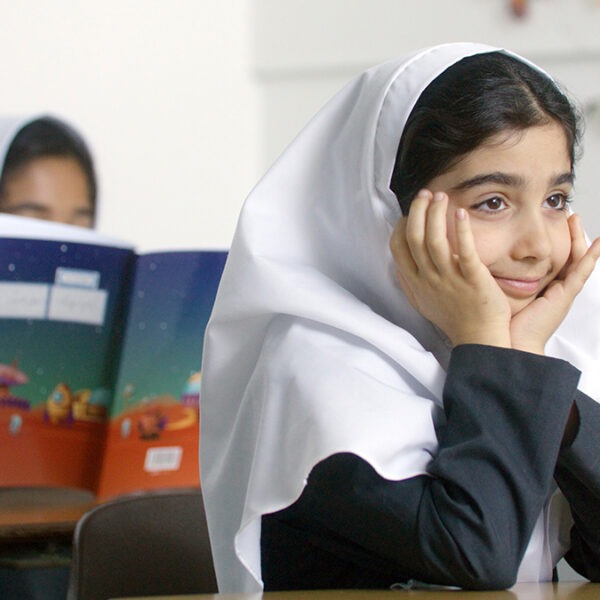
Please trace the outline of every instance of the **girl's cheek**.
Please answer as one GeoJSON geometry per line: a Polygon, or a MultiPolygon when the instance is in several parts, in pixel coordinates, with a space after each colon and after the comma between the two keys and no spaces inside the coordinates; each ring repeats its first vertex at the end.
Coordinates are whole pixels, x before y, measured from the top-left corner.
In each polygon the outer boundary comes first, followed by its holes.
{"type": "Polygon", "coordinates": [[[492,264],[503,258],[503,255],[510,246],[509,241],[503,233],[503,230],[496,226],[490,226],[486,223],[482,224],[475,220],[471,220],[471,226],[475,247],[482,263],[488,267],[492,264]]]}

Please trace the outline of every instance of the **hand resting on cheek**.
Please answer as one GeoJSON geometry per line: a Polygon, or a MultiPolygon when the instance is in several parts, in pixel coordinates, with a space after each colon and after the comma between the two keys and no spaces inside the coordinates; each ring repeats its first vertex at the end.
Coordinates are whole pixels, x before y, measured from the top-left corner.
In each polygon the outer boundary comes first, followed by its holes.
{"type": "Polygon", "coordinates": [[[455,211],[454,220],[456,248],[452,249],[448,238],[447,225],[448,197],[446,193],[422,190],[412,203],[409,215],[399,220],[391,236],[390,247],[395,262],[398,282],[413,307],[445,333],[453,345],[472,343],[512,348],[544,355],[545,344],[567,314],[570,306],[592,272],[600,255],[600,238],[595,240],[588,249],[578,215],[569,216],[568,222],[571,239],[571,253],[566,267],[542,292],[520,311],[511,316],[510,307],[506,296],[478,255],[467,211],[459,208],[455,211]]]}

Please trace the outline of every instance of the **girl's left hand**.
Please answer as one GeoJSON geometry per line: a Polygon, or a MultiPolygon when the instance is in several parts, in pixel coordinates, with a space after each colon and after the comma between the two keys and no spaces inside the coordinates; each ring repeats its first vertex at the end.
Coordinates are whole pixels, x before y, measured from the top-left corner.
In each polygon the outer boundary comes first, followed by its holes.
{"type": "Polygon", "coordinates": [[[595,268],[596,262],[600,257],[600,238],[596,239],[588,249],[579,215],[571,215],[568,220],[571,237],[571,254],[569,260],[562,273],[552,282],[548,286],[539,297],[512,318],[510,326],[511,342],[513,348],[544,355],[544,347],[550,337],[558,327],[568,312],[574,300],[595,268]]]}

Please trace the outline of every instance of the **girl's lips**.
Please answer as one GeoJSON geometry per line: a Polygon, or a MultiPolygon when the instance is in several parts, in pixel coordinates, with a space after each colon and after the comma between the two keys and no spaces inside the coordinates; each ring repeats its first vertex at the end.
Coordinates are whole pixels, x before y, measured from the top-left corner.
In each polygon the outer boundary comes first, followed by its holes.
{"type": "Polygon", "coordinates": [[[527,297],[538,294],[541,291],[543,278],[533,279],[514,279],[503,277],[493,276],[503,290],[513,296],[527,297]]]}

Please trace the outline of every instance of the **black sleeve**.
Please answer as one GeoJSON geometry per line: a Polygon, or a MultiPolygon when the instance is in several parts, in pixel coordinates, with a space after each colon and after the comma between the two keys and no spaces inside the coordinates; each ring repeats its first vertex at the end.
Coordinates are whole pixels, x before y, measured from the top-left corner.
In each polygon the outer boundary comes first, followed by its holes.
{"type": "Polygon", "coordinates": [[[579,391],[576,397],[576,407],[579,414],[579,428],[576,436],[571,445],[561,450],[555,473],[555,478],[570,506],[574,521],[574,525],[571,531],[571,548],[565,557],[571,566],[586,578],[596,582],[600,581],[600,405],[579,391]]]}
{"type": "MultiPolygon", "coordinates": [[[[383,480],[365,461],[347,453],[330,457],[315,467],[300,500],[285,510],[264,517],[261,544],[265,589],[344,587],[384,587],[411,579],[429,583],[480,589],[512,586],[535,523],[549,494],[566,421],[577,390],[579,372],[564,361],[506,349],[466,344],[453,349],[444,391],[445,427],[438,432],[439,452],[431,462],[428,475],[401,481],[383,480]]],[[[405,423],[395,423],[400,437],[405,423]]]]}

